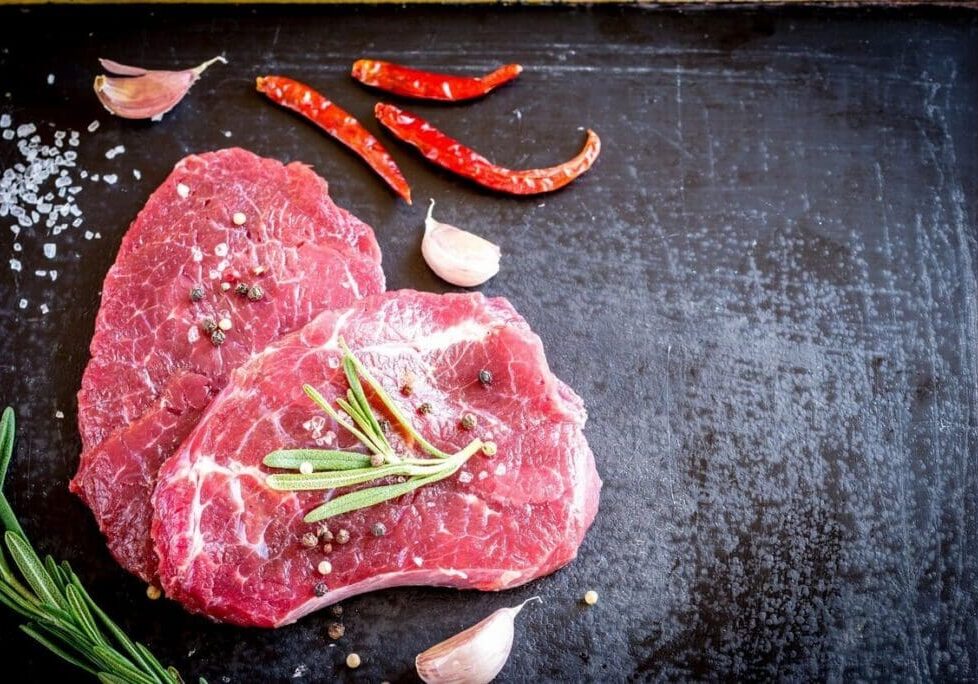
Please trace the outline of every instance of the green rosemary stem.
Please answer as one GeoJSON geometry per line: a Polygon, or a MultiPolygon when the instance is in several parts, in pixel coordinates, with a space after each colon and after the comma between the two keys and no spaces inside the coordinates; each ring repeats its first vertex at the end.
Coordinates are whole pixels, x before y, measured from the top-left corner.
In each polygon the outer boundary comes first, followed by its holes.
{"type": "Polygon", "coordinates": [[[340,338],[339,343],[345,354],[345,359],[349,359],[359,375],[372,389],[386,409],[397,422],[419,445],[424,451],[435,457],[446,459],[451,455],[434,446],[416,430],[410,420],[406,417],[380,384],[350,350],[344,339],[340,338]]]}

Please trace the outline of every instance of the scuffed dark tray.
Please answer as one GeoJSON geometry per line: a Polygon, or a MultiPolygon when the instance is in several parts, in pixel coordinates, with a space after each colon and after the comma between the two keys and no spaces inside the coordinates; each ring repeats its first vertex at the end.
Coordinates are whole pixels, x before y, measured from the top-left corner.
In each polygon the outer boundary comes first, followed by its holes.
{"type": "MultiPolygon", "coordinates": [[[[973,12],[912,10],[657,11],[634,8],[34,8],[0,8],[0,103],[16,121],[81,131],[80,163],[92,171],[118,174],[117,184],[87,183],[78,197],[85,225],[57,236],[58,254],[49,264],[40,253],[44,235],[23,231],[22,273],[9,271],[13,236],[1,219],[0,400],[19,410],[19,445],[8,488],[35,545],[71,562],[113,616],[186,675],[224,681],[411,680],[414,653],[492,611],[538,593],[545,602],[524,611],[504,681],[793,678],[974,680],[978,675],[978,520],[975,228],[978,23],[973,12]],[[165,601],[148,602],[142,586],[112,563],[87,512],[65,489],[79,452],[74,403],[104,275],[128,223],[175,162],[185,154],[234,144],[285,160],[304,159],[329,179],[336,200],[376,227],[391,287],[444,290],[420,261],[418,249],[425,198],[439,199],[441,219],[478,230],[504,247],[503,271],[484,291],[509,297],[543,337],[555,372],[583,394],[592,415],[586,431],[605,482],[601,510],[576,562],[553,576],[503,595],[421,588],[380,592],[346,601],[347,636],[335,646],[327,639],[325,613],[278,631],[242,630],[208,623],[165,601]],[[528,67],[517,83],[469,107],[415,107],[478,149],[512,166],[547,164],[575,153],[586,125],[599,131],[606,146],[593,172],[560,194],[534,199],[497,198],[429,168],[402,146],[390,144],[420,202],[411,209],[397,202],[353,155],[252,92],[254,75],[285,72],[320,87],[366,121],[376,96],[350,82],[348,65],[363,54],[464,71],[516,60],[528,67]],[[231,62],[210,72],[161,124],[121,122],[102,111],[89,89],[99,55],[156,67],[194,64],[223,51],[231,62]],[[361,653],[365,665],[352,675],[340,664],[348,651],[361,653]],[[578,600],[591,587],[601,593],[599,605],[585,610],[578,600]],[[52,266],[60,271],[55,283],[32,274],[52,266]],[[121,144],[127,152],[109,161],[104,152],[121,144]]],[[[0,619],[8,678],[25,681],[78,676],[20,635],[6,612],[0,619]]],[[[7,142],[0,139],[0,165],[14,161],[7,142]]]]}

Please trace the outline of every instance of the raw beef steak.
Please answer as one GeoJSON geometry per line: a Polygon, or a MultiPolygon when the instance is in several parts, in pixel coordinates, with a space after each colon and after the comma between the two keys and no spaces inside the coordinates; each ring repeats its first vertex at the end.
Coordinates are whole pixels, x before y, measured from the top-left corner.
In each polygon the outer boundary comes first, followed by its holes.
{"type": "Polygon", "coordinates": [[[303,164],[284,165],[237,148],[184,158],[151,197],[124,237],[117,259],[106,277],[88,364],[78,397],[78,415],[84,450],[71,487],[93,511],[114,555],[124,567],[151,582],[156,575],[156,560],[150,539],[150,500],[158,468],[195,425],[205,407],[227,381],[229,372],[282,335],[300,327],[324,309],[347,306],[359,297],[384,291],[379,248],[369,227],[330,201],[326,183],[303,164]],[[215,345],[203,327],[206,319],[231,322],[223,344],[215,345]],[[258,285],[263,291],[244,294],[236,292],[237,284],[258,285]],[[195,286],[203,290],[199,299],[190,295],[195,286]]]}
{"type": "MultiPolygon", "coordinates": [[[[393,586],[427,584],[486,590],[509,589],[551,572],[572,560],[596,512],[601,483],[582,429],[587,416],[580,398],[549,371],[540,340],[505,299],[487,299],[479,294],[440,295],[400,290],[367,298],[343,312],[326,312],[239,368],[179,450],[161,468],[154,498],[153,538],[160,560],[159,574],[165,592],[191,610],[240,625],[279,626],[352,595],[393,586]],[[325,555],[322,547],[304,548],[299,539],[315,527],[302,521],[304,514],[324,500],[325,492],[276,492],[265,485],[264,454],[281,447],[350,446],[355,442],[303,395],[302,383],[314,384],[329,401],[346,390],[338,341],[341,336],[427,438],[444,451],[455,452],[477,437],[490,438],[499,446],[493,459],[477,453],[453,476],[392,501],[329,519],[333,534],[345,529],[351,538],[325,555]],[[459,418],[468,411],[478,418],[475,430],[462,430],[459,418]],[[332,572],[320,576],[316,565],[328,557],[332,572]],[[491,371],[491,384],[479,382],[480,370],[491,371]],[[317,598],[315,586],[322,581],[329,591],[317,598]],[[377,537],[371,530],[380,522],[387,532],[377,537]],[[397,390],[411,383],[409,397],[397,390]],[[422,402],[431,406],[427,413],[417,411],[422,402]]],[[[410,447],[391,437],[402,452],[410,447]]]]}

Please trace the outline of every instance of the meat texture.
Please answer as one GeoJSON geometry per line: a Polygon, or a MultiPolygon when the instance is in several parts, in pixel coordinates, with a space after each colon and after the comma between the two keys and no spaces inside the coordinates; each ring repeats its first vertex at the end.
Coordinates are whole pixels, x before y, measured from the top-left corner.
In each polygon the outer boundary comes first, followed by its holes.
{"type": "Polygon", "coordinates": [[[299,328],[324,309],[347,306],[359,298],[385,289],[379,249],[371,228],[329,200],[326,182],[301,163],[283,164],[236,148],[184,158],[149,200],[128,231],[104,283],[89,360],[78,397],[78,416],[83,448],[79,469],[70,486],[91,508],[114,556],[124,567],[148,581],[154,581],[157,563],[150,539],[151,497],[158,469],[195,426],[205,408],[226,383],[232,370],[287,332],[299,328]],[[231,322],[223,344],[215,345],[203,327],[206,320],[231,322]],[[241,294],[235,289],[239,284],[258,285],[262,293],[241,294]],[[195,301],[190,292],[202,287],[202,297],[195,301]]]}
{"type": "MultiPolygon", "coordinates": [[[[343,312],[326,312],[239,368],[183,445],[162,467],[154,499],[153,539],[160,559],[160,578],[166,594],[193,611],[240,625],[279,626],[352,595],[393,586],[427,584],[486,590],[505,590],[551,572],[572,560],[596,512],[601,483],[582,430],[587,416],[580,398],[550,372],[540,340],[505,299],[487,299],[479,294],[439,295],[400,291],[366,298],[343,312]],[[424,435],[439,448],[454,453],[477,437],[494,440],[498,447],[495,457],[476,454],[455,475],[391,501],[329,519],[330,532],[348,531],[350,539],[324,556],[323,548],[304,548],[299,539],[314,528],[302,516],[333,493],[274,491],[267,486],[263,457],[274,449],[300,447],[349,447],[356,442],[303,395],[302,383],[312,383],[329,401],[347,390],[340,362],[342,337],[424,435]],[[474,430],[463,430],[459,417],[470,412],[478,419],[474,430]],[[320,576],[316,565],[327,557],[332,572],[320,576]],[[478,380],[482,369],[491,372],[491,384],[478,380]],[[323,583],[328,591],[317,597],[316,583],[323,583]],[[384,525],[385,535],[373,534],[376,523],[384,525]],[[418,412],[425,402],[431,411],[418,412]]],[[[392,440],[403,454],[411,447],[392,433],[392,440]]]]}

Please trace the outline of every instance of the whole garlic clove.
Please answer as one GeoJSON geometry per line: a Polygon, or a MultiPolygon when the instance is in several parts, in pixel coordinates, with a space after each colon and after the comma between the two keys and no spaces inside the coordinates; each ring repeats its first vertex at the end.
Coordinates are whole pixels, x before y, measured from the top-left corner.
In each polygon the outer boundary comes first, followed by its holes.
{"type": "Polygon", "coordinates": [[[425,222],[425,231],[422,243],[422,254],[429,267],[441,278],[452,284],[464,287],[474,287],[482,284],[498,273],[501,252],[498,246],[479,236],[451,225],[439,222],[433,218],[432,211],[435,203],[432,198],[425,222]]]}
{"type": "Polygon", "coordinates": [[[193,68],[178,71],[150,70],[122,64],[106,59],[100,59],[101,65],[113,76],[97,75],[94,82],[94,89],[101,103],[111,114],[130,119],[150,119],[157,120],[181,101],[206,68],[218,61],[227,63],[223,56],[218,56],[193,68]]]}
{"type": "Polygon", "coordinates": [[[506,664],[511,651],[514,635],[514,620],[527,603],[534,600],[540,601],[540,597],[532,597],[518,606],[499,609],[475,625],[428,649],[416,657],[416,667],[419,677],[427,684],[489,684],[506,664]]]}

